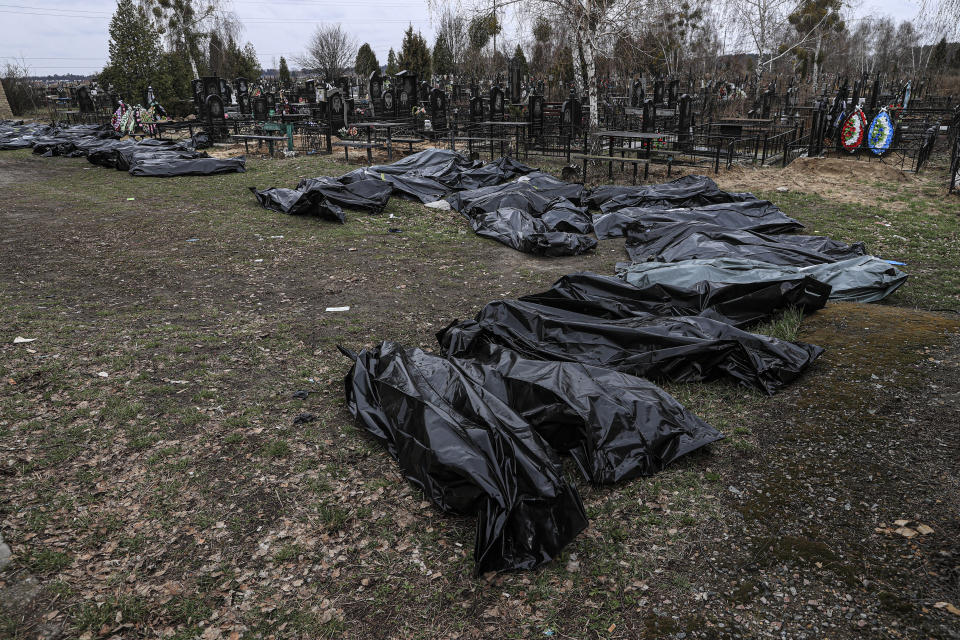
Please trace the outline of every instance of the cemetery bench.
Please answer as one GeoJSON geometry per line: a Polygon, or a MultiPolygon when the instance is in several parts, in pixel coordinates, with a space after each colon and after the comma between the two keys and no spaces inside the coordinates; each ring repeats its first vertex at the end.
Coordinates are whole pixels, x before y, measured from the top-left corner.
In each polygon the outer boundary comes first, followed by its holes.
{"type": "Polygon", "coordinates": [[[422,138],[412,138],[414,137],[406,138],[401,137],[401,138],[394,137],[389,141],[392,143],[403,144],[407,144],[410,153],[414,152],[413,151],[413,144],[423,143],[426,140],[422,138]]]}
{"type": "Polygon", "coordinates": [[[201,120],[188,120],[177,122],[162,122],[156,123],[157,135],[157,139],[163,139],[163,133],[168,132],[172,132],[177,133],[184,129],[188,130],[191,137],[194,135],[193,128],[203,129],[205,123],[201,120]]]}
{"type": "Polygon", "coordinates": [[[595,155],[576,153],[569,156],[574,160],[582,160],[583,166],[582,178],[586,181],[588,161],[600,161],[607,162],[610,179],[612,182],[612,165],[616,162],[627,163],[633,165],[632,178],[632,184],[636,184],[638,172],[638,166],[643,165],[644,169],[643,179],[646,180],[649,175],[649,164],[656,161],[649,158],[614,157],[607,155],[595,155]]]}
{"type": "Polygon", "coordinates": [[[494,159],[494,152],[498,145],[502,157],[504,154],[504,146],[509,147],[511,140],[503,138],[465,136],[459,136],[451,135],[449,139],[451,144],[451,151],[457,151],[455,146],[457,142],[467,142],[468,153],[472,155],[474,145],[482,146],[489,146],[491,161],[494,159]]]}
{"type": "Polygon", "coordinates": [[[340,141],[333,143],[333,146],[340,146],[344,148],[345,160],[349,160],[348,154],[349,148],[366,149],[368,164],[372,164],[372,149],[384,149],[386,146],[376,143],[366,142],[340,141]]]}
{"type": "Polygon", "coordinates": [[[269,154],[273,157],[274,151],[274,143],[278,142],[282,143],[288,141],[288,136],[283,136],[260,134],[235,134],[230,137],[235,140],[242,140],[245,148],[245,152],[249,153],[248,143],[252,140],[257,141],[258,148],[263,141],[267,142],[269,154]]]}

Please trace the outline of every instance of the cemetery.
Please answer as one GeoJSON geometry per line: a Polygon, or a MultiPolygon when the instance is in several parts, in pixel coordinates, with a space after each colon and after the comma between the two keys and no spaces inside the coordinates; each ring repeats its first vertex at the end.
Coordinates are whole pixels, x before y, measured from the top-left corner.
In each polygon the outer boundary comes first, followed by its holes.
{"type": "Polygon", "coordinates": [[[128,106],[114,93],[101,93],[95,101],[88,86],[75,88],[75,101],[50,112],[52,122],[96,124],[110,122],[118,131],[163,139],[202,131],[213,142],[243,143],[244,151],[265,149],[269,155],[342,153],[347,161],[351,150],[371,164],[375,153],[391,161],[396,153],[440,146],[473,157],[543,157],[579,166],[581,180],[604,168],[612,182],[615,168],[634,184],[649,177],[651,165],[663,165],[669,178],[675,165],[715,173],[733,166],[786,166],[797,158],[828,154],[890,163],[905,171],[920,172],[937,145],[952,156],[949,191],[956,189],[957,138],[960,104],[953,96],[930,94],[924,83],[900,82],[868,75],[824,77],[818,87],[795,86],[792,79],[772,78],[760,90],[754,77],[746,75],[730,82],[691,77],[645,77],[642,72],[604,84],[623,87],[600,96],[596,125],[591,127],[589,109],[575,89],[548,102],[544,83],[521,75],[519,59],[511,59],[505,83],[500,76],[490,79],[434,77],[429,82],[406,70],[389,77],[375,69],[367,78],[306,79],[287,89],[242,78],[202,77],[192,81],[194,115],[188,120],[168,120],[150,88],[145,109],[128,106]],[[733,95],[756,95],[752,101],[736,100],[741,112],[732,111],[725,101],[733,95]]]}
{"type": "MultiPolygon", "coordinates": [[[[595,60],[590,23],[562,23],[574,71],[528,63],[520,44],[452,72],[423,72],[407,52],[387,65],[350,65],[268,73],[213,19],[204,37],[241,61],[231,66],[174,44],[182,87],[162,74],[124,78],[115,65],[68,87],[5,82],[19,113],[0,115],[3,331],[0,335],[0,637],[9,638],[632,638],[955,638],[960,620],[960,522],[956,519],[960,389],[960,92],[942,73],[831,64],[787,52],[812,38],[717,57],[713,67],[628,57],[619,39],[595,60]]],[[[142,29],[150,15],[121,0],[110,26],[111,61],[123,12],[142,29]]],[[[159,2],[157,34],[179,28],[159,2]]]]}

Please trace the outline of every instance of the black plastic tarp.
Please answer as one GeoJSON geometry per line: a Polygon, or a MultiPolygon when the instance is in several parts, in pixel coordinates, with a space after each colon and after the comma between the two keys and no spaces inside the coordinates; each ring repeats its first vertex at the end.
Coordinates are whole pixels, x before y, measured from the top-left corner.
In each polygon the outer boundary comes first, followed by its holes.
{"type": "Polygon", "coordinates": [[[363,210],[379,214],[388,203],[392,190],[390,184],[378,179],[366,179],[345,183],[335,178],[329,177],[305,178],[297,185],[297,190],[308,193],[328,203],[357,210],[363,210]]]}
{"type": "Polygon", "coordinates": [[[822,308],[828,300],[831,287],[808,276],[797,275],[776,280],[739,283],[692,282],[676,285],[665,282],[657,282],[638,287],[618,278],[590,273],[576,273],[561,277],[547,291],[522,297],[521,301],[563,309],[609,319],[619,319],[650,314],[662,316],[704,316],[742,327],[769,320],[776,314],[791,306],[810,312],[822,308]]]}
{"type": "Polygon", "coordinates": [[[675,223],[659,225],[629,225],[626,229],[626,251],[633,262],[651,261],[672,262],[691,259],[740,258],[782,265],[806,266],[838,261],[864,255],[866,251],[863,242],[858,242],[851,245],[823,236],[813,236],[786,234],[763,234],[742,230],[732,230],[706,224],[675,223]]]}
{"type": "Polygon", "coordinates": [[[861,256],[835,262],[803,267],[777,265],[749,260],[726,258],[703,260],[687,260],[671,263],[649,262],[617,265],[619,276],[628,282],[642,288],[658,285],[667,285],[677,287],[696,287],[700,282],[720,286],[725,284],[761,286],[791,281],[801,278],[812,278],[831,287],[830,299],[857,302],[874,302],[884,299],[905,283],[909,275],[887,262],[871,256],[861,256]]]}
{"type": "Polygon", "coordinates": [[[249,187],[262,207],[291,215],[312,215],[339,222],[344,223],[346,219],[342,208],[334,204],[327,203],[319,195],[288,188],[271,188],[263,190],[259,190],[254,187],[249,187]]]}
{"type": "Polygon", "coordinates": [[[131,175],[141,177],[208,176],[229,173],[245,173],[245,157],[240,157],[220,159],[214,158],[179,159],[149,159],[135,162],[128,171],[131,175]]]}
{"type": "Polygon", "coordinates": [[[0,150],[13,150],[31,148],[37,138],[48,135],[52,128],[50,126],[33,123],[24,124],[22,121],[2,120],[0,123],[0,150]]]}
{"type": "Polygon", "coordinates": [[[345,183],[368,179],[380,179],[391,184],[396,195],[427,203],[442,199],[454,191],[474,189],[497,184],[528,173],[534,170],[508,156],[487,164],[469,160],[455,151],[431,148],[411,155],[388,165],[378,165],[358,169],[341,176],[340,180],[345,183]]]}
{"type": "MultiPolygon", "coordinates": [[[[552,231],[545,220],[519,209],[508,207],[488,213],[479,213],[470,218],[470,223],[477,235],[493,239],[520,251],[536,255],[554,257],[559,256],[578,255],[591,250],[596,246],[597,240],[590,235],[560,231],[552,231]]],[[[564,220],[556,220],[557,226],[565,225],[564,220]]]]}
{"type": "Polygon", "coordinates": [[[129,140],[109,140],[101,141],[100,144],[90,147],[87,151],[86,158],[90,163],[107,168],[116,169],[121,150],[137,146],[137,142],[129,140]]]}
{"type": "Polygon", "coordinates": [[[767,200],[747,200],[745,201],[707,205],[691,208],[675,208],[658,206],[650,207],[627,207],[606,213],[595,214],[592,219],[598,239],[603,239],[623,236],[625,228],[630,224],[639,223],[643,225],[681,223],[706,223],[729,229],[747,230],[764,233],[786,233],[798,231],[805,227],[800,222],[787,216],[777,207],[767,200]]]}
{"type": "MultiPolygon", "coordinates": [[[[158,167],[160,163],[168,163],[179,170],[178,163],[182,161],[208,157],[206,153],[186,148],[163,147],[155,145],[146,146],[141,144],[130,147],[119,147],[114,149],[114,165],[117,170],[127,171],[136,166],[147,163],[158,167]]],[[[175,173],[171,175],[185,175],[179,173],[175,173]]],[[[217,173],[225,173],[224,170],[217,173]]]]}
{"type": "Polygon", "coordinates": [[[582,206],[586,190],[582,185],[564,182],[541,172],[533,172],[512,182],[456,192],[446,198],[452,208],[466,215],[470,215],[475,212],[488,212],[506,206],[528,209],[532,212],[543,211],[559,199],[566,200],[577,206],[582,206]]]}
{"type": "Polygon", "coordinates": [[[683,455],[723,437],[719,432],[683,407],[671,396],[647,380],[613,370],[571,362],[532,360],[510,350],[488,345],[487,349],[470,359],[451,358],[451,362],[486,391],[491,392],[524,418],[554,451],[571,454],[585,478],[596,484],[611,484],[639,476],[654,474],[683,455]]]}
{"type": "Polygon", "coordinates": [[[720,189],[712,179],[700,175],[687,175],[668,183],[638,186],[600,186],[590,192],[589,203],[591,207],[600,208],[604,213],[625,207],[663,206],[680,207],[694,207],[712,204],[755,200],[757,198],[749,193],[726,192],[720,189]]]}
{"type": "Polygon", "coordinates": [[[480,387],[451,361],[421,351],[386,342],[375,348],[348,355],[355,361],[344,382],[349,410],[371,434],[383,442],[410,482],[421,489],[436,506],[447,512],[478,516],[474,553],[475,573],[532,568],[557,556],[588,524],[578,492],[564,480],[558,458],[528,422],[494,394],[480,387]]]}
{"type": "Polygon", "coordinates": [[[677,317],[641,316],[614,320],[516,300],[499,300],[487,304],[472,321],[454,322],[437,334],[444,354],[455,357],[467,357],[484,351],[489,343],[510,348],[529,358],[575,362],[604,367],[652,379],[686,382],[702,381],[726,376],[746,385],[759,388],[771,394],[800,375],[823,351],[820,347],[799,342],[795,343],[746,332],[726,323],[698,316],[677,317]]]}

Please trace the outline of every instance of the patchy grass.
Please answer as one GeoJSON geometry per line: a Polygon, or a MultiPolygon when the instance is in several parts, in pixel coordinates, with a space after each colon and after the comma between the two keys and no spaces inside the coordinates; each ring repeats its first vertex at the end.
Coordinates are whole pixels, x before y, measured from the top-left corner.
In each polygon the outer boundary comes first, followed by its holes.
{"type": "Polygon", "coordinates": [[[880,255],[905,261],[912,280],[886,305],[833,305],[805,320],[791,310],[758,331],[821,344],[828,351],[811,373],[774,398],[729,383],[668,385],[666,389],[728,437],[653,477],[602,489],[589,486],[569,470],[583,497],[592,525],[556,561],[531,572],[472,578],[473,519],[441,515],[405,480],[380,446],[355,426],[344,405],[342,379],[349,363],[335,350],[338,343],[356,349],[386,338],[434,349],[434,333],[452,319],[468,317],[489,300],[535,292],[571,270],[610,272],[624,254],[622,242],[604,241],[592,255],[566,259],[534,259],[473,235],[459,216],[393,198],[381,217],[349,212],[346,226],[260,210],[245,186],[293,186],[301,177],[343,173],[348,167],[317,157],[250,162],[247,174],[164,180],[136,179],[77,160],[37,158],[25,152],[2,152],[0,169],[15,180],[6,186],[3,248],[17,259],[0,261],[0,298],[6,322],[0,333],[0,432],[4,494],[0,520],[15,560],[0,576],[5,595],[30,573],[44,585],[25,614],[0,614],[0,636],[31,638],[39,623],[58,625],[67,636],[266,637],[507,637],[642,638],[780,634],[793,638],[825,623],[832,637],[946,637],[951,620],[931,603],[959,600],[940,552],[954,553],[956,496],[943,488],[956,462],[949,457],[950,377],[930,378],[953,360],[939,351],[957,327],[955,316],[913,312],[912,307],[957,309],[957,205],[933,189],[910,198],[895,185],[881,185],[892,205],[859,208],[803,193],[765,194],[814,232],[865,242],[880,255]],[[935,537],[907,542],[874,531],[899,517],[922,518],[936,530],[935,537]],[[318,420],[294,427],[292,420],[306,410],[318,420]],[[15,335],[38,338],[28,345],[11,345],[15,335]],[[351,311],[334,315],[325,308],[344,305],[351,311]]]}
{"type": "Polygon", "coordinates": [[[757,194],[776,203],[785,213],[802,221],[806,226],[804,233],[830,236],[847,242],[864,241],[869,252],[882,258],[907,263],[901,268],[910,275],[909,286],[904,286],[892,295],[889,303],[927,309],[947,309],[960,312],[960,272],[955,268],[960,262],[960,198],[948,197],[940,190],[926,190],[922,196],[913,191],[901,193],[899,185],[887,184],[880,188],[890,194],[890,200],[904,205],[896,207],[845,203],[828,200],[815,193],[798,192],[757,194]]]}

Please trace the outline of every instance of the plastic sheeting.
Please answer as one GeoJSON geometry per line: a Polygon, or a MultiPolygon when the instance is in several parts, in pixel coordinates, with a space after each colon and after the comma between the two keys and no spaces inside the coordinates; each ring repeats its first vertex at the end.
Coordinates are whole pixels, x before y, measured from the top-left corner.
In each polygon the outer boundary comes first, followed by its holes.
{"type": "Polygon", "coordinates": [[[478,516],[474,554],[476,574],[492,571],[533,568],[557,556],[588,524],[579,493],[564,480],[558,459],[526,420],[494,394],[483,390],[452,361],[387,342],[358,354],[346,352],[355,362],[345,380],[348,409],[372,435],[382,441],[409,481],[421,489],[436,506],[447,512],[478,516]]]}
{"type": "Polygon", "coordinates": [[[759,199],[709,205],[692,208],[648,207],[628,207],[593,216],[593,224],[598,238],[603,239],[623,236],[625,228],[631,224],[638,223],[645,225],[679,223],[706,223],[729,229],[746,230],[764,233],[785,233],[799,231],[805,227],[800,222],[787,216],[777,207],[768,201],[759,199]]]}
{"type": "Polygon", "coordinates": [[[583,200],[584,191],[582,185],[572,185],[538,172],[509,183],[454,193],[446,200],[467,218],[478,235],[494,239],[519,251],[544,256],[576,255],[595,248],[597,241],[588,235],[593,229],[591,218],[584,206],[579,206],[567,196],[578,202],[583,200]]]}
{"type": "Polygon", "coordinates": [[[378,165],[358,169],[341,176],[340,180],[345,183],[368,179],[380,179],[392,185],[395,195],[427,203],[442,199],[454,191],[475,189],[500,183],[528,173],[534,170],[508,157],[486,164],[469,160],[455,151],[431,148],[411,155],[388,165],[378,165]]]}
{"type": "Polygon", "coordinates": [[[822,348],[800,342],[794,343],[743,331],[726,323],[698,316],[677,317],[639,316],[622,319],[609,319],[517,300],[501,300],[488,303],[472,321],[454,322],[437,334],[444,354],[455,357],[467,357],[482,352],[491,344],[512,349],[529,358],[583,363],[659,380],[690,382],[727,377],[771,394],[803,373],[822,352],[822,348]]]}
{"type": "Polygon", "coordinates": [[[522,297],[521,301],[553,307],[609,319],[619,319],[650,314],[662,316],[703,316],[741,327],[769,320],[776,314],[791,306],[809,312],[822,308],[828,299],[831,287],[809,276],[797,275],[764,281],[735,283],[720,283],[705,281],[684,282],[680,284],[660,281],[636,286],[618,278],[588,273],[577,273],[561,277],[547,291],[522,297]]]}
{"type": "Polygon", "coordinates": [[[337,179],[329,177],[320,177],[301,180],[296,189],[308,193],[330,204],[376,213],[380,213],[388,203],[392,189],[390,185],[382,180],[370,179],[355,181],[347,184],[337,179]]]}
{"type": "Polygon", "coordinates": [[[130,139],[120,141],[120,134],[107,125],[74,125],[66,127],[54,127],[38,125],[16,125],[0,122],[0,149],[17,148],[32,148],[34,153],[45,156],[86,157],[95,165],[127,171],[134,176],[166,177],[194,175],[213,175],[245,171],[245,161],[243,157],[223,159],[212,158],[195,150],[193,139],[179,142],[147,138],[138,142],[130,139]]]}
{"type": "Polygon", "coordinates": [[[292,215],[314,215],[342,223],[346,221],[345,214],[340,206],[327,204],[312,194],[298,190],[285,188],[271,188],[263,190],[258,190],[254,187],[249,187],[262,207],[272,210],[292,215]]]}
{"type": "MultiPolygon", "coordinates": [[[[552,230],[545,218],[538,218],[523,210],[507,207],[488,213],[480,213],[470,218],[470,223],[477,235],[495,240],[520,251],[536,255],[553,257],[582,254],[595,248],[597,240],[590,235],[552,230]]],[[[563,219],[555,221],[556,227],[567,226],[563,219]]]]}
{"type": "Polygon", "coordinates": [[[908,275],[886,261],[870,256],[862,256],[834,262],[804,267],[780,266],[756,261],[728,258],[701,260],[688,260],[671,263],[642,263],[617,265],[619,276],[629,283],[642,288],[659,285],[688,288],[706,284],[713,286],[742,284],[755,286],[776,285],[802,278],[812,278],[831,287],[830,299],[864,303],[882,301],[906,282],[908,275]]]}
{"type": "Polygon", "coordinates": [[[628,374],[573,362],[530,360],[513,351],[488,345],[488,349],[469,360],[453,358],[452,362],[485,390],[492,393],[525,418],[554,451],[571,454],[585,478],[595,484],[609,484],[656,473],[682,456],[723,437],[721,433],[684,408],[671,396],[649,381],[628,374]]]}
{"type": "Polygon", "coordinates": [[[199,158],[191,159],[169,158],[153,158],[136,161],[129,169],[130,175],[142,177],[208,176],[229,173],[245,173],[245,157],[240,157],[220,159],[216,158],[199,158]]]}
{"type": "Polygon", "coordinates": [[[590,192],[589,203],[591,207],[599,208],[605,213],[626,207],[664,206],[669,207],[695,207],[713,204],[757,200],[751,193],[726,192],[720,189],[712,179],[701,175],[687,175],[668,183],[638,186],[601,186],[590,192]]]}
{"type": "Polygon", "coordinates": [[[36,138],[46,135],[50,132],[51,127],[35,123],[24,124],[22,120],[0,120],[0,150],[12,150],[23,149],[32,147],[36,138]]]}
{"type": "Polygon", "coordinates": [[[489,212],[501,207],[508,206],[528,209],[532,212],[544,212],[552,203],[562,200],[568,201],[575,206],[582,206],[587,192],[583,185],[564,182],[541,172],[533,172],[512,182],[458,192],[446,197],[452,208],[468,216],[476,212],[489,212]]]}
{"type": "Polygon", "coordinates": [[[714,225],[676,223],[642,227],[638,225],[626,227],[626,250],[633,262],[651,261],[672,262],[692,259],[739,258],[780,265],[804,266],[833,262],[864,255],[866,251],[862,241],[851,245],[827,237],[784,234],[767,235],[749,231],[725,229],[714,225]]]}

